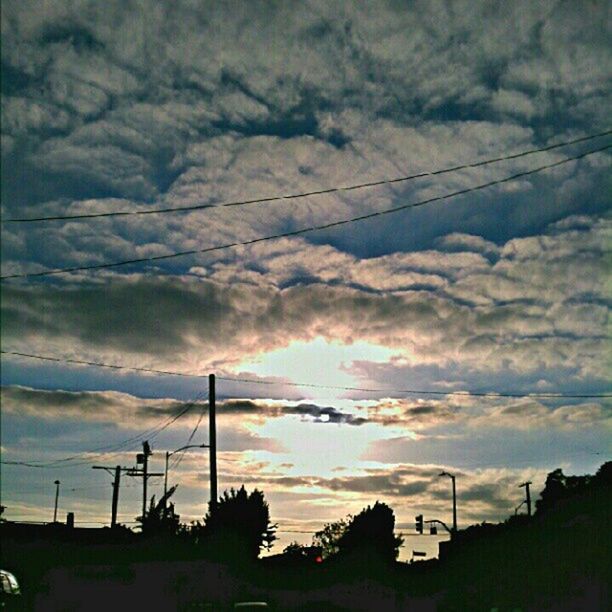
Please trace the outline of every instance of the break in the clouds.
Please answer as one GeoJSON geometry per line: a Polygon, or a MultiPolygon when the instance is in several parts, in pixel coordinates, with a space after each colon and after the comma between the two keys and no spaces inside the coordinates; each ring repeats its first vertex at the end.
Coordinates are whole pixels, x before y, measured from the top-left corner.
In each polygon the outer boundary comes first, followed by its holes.
{"type": "MultiPolygon", "coordinates": [[[[603,394],[609,391],[609,247],[611,239],[609,152],[602,151],[547,171],[410,210],[295,237],[130,266],[2,282],[2,350],[199,375],[217,372],[224,484],[263,486],[279,516],[294,522],[333,520],[380,497],[442,516],[448,492],[434,483],[438,466],[461,471],[464,521],[497,518],[517,505],[515,481],[544,478],[546,468],[592,469],[606,451],[610,420],[609,397],[538,398],[527,393],[603,394]],[[433,396],[413,391],[510,391],[520,397],[433,396]],[[333,390],[298,384],[346,387],[333,390]]],[[[605,1],[346,3],[40,2],[6,0],[2,12],[2,218],[9,219],[228,203],[402,177],[499,157],[605,131],[609,128],[610,9],[605,1]]],[[[455,172],[319,196],[170,214],[2,225],[2,275],[9,275],[159,256],[245,241],[367,214],[466,189],[609,145],[609,135],[576,145],[455,172]]],[[[116,441],[167,419],[191,399],[197,411],[161,433],[157,449],[182,447],[206,406],[203,380],[35,361],[3,354],[3,449],[18,461],[61,457],[116,441]]],[[[185,485],[176,499],[189,516],[200,517],[203,477],[187,456],[179,473],[185,485]]],[[[2,482],[16,508],[39,518],[34,495],[21,490],[16,471],[2,482]]],[[[101,516],[94,498],[77,506],[88,517],[101,516]]]]}
{"type": "MultiPolygon", "coordinates": [[[[470,398],[435,400],[388,399],[366,403],[344,401],[341,408],[272,400],[232,400],[219,403],[220,478],[223,487],[244,485],[262,488],[280,501],[277,512],[290,518],[297,502],[315,511],[325,509],[329,520],[331,507],[345,513],[347,507],[354,510],[374,499],[385,499],[392,503],[442,513],[449,493],[437,478],[442,467],[453,464],[461,486],[464,519],[499,519],[510,509],[516,496],[515,485],[522,475],[537,476],[539,487],[546,473],[545,467],[527,468],[520,462],[525,445],[519,434],[527,430],[544,447],[572,439],[574,445],[602,444],[612,425],[610,417],[599,404],[587,403],[551,408],[533,400],[500,398],[495,402],[470,398]],[[341,452],[329,454],[325,469],[316,469],[298,453],[306,426],[318,438],[307,443],[313,453],[325,452],[326,438],[341,446],[356,442],[350,431],[355,427],[364,432],[360,440],[364,453],[344,466],[341,452]],[[472,464],[464,459],[444,461],[449,454],[476,442],[482,457],[472,464]],[[275,429],[286,432],[283,438],[270,435],[275,429]],[[438,462],[427,457],[438,455],[438,462]]],[[[35,436],[35,422],[46,422],[47,461],[59,458],[80,438],[77,461],[122,462],[129,464],[135,460],[128,447],[93,451],[86,446],[95,442],[86,429],[89,422],[111,442],[133,435],[134,431],[161,424],[161,418],[178,414],[187,404],[169,399],[147,399],[116,392],[85,392],[45,391],[20,387],[5,387],[2,391],[3,419],[6,425],[19,429],[20,435],[3,447],[3,456],[10,460],[25,460],[24,452],[35,436]]],[[[184,456],[176,474],[183,488],[194,493],[206,484],[207,475],[202,473],[199,453],[184,456]]],[[[206,403],[198,403],[177,424],[179,430],[164,442],[152,441],[158,463],[169,442],[171,450],[199,420],[198,415],[207,410],[206,403]]],[[[207,425],[203,423],[194,442],[206,441],[207,425]]]]}

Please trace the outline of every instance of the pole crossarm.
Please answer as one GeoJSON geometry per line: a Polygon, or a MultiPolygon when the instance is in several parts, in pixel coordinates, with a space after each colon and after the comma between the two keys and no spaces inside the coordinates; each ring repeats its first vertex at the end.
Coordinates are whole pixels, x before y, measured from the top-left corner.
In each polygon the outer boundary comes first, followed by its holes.
{"type": "MultiPolygon", "coordinates": [[[[114,476],[115,470],[116,472],[116,467],[100,466],[92,466],[92,469],[101,469],[107,471],[110,475],[114,476]]],[[[121,467],[120,466],[120,470],[127,473],[135,468],[121,467]]]]}

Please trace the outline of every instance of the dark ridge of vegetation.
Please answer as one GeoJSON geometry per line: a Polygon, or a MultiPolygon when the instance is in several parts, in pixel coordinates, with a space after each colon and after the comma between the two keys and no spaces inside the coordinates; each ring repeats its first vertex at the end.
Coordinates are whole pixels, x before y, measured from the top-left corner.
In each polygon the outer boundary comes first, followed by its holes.
{"type": "Polygon", "coordinates": [[[502,523],[474,525],[457,533],[452,543],[443,547],[440,560],[408,564],[395,562],[401,539],[394,534],[394,514],[389,505],[378,502],[355,515],[327,525],[313,537],[313,548],[294,543],[281,555],[257,560],[260,550],[273,542],[275,526],[270,524],[268,506],[261,491],[233,490],[225,493],[199,524],[182,525],[169,500],[172,490],[157,504],[153,498],[142,523],[142,534],[120,526],[114,529],[68,529],[65,525],[29,526],[4,523],[0,526],[2,567],[19,576],[26,605],[33,609],[103,609],[122,593],[144,607],[147,600],[154,609],[196,609],[202,602],[222,606],[242,598],[264,600],[282,609],[409,609],[421,605],[442,611],[485,610],[552,610],[564,600],[575,609],[604,610],[609,603],[612,540],[608,526],[612,495],[612,463],[607,462],[593,476],[565,476],[560,469],[550,473],[533,517],[515,516],[502,523]],[[315,562],[319,552],[324,562],[315,562]],[[95,600],[97,607],[84,605],[95,600]]]}

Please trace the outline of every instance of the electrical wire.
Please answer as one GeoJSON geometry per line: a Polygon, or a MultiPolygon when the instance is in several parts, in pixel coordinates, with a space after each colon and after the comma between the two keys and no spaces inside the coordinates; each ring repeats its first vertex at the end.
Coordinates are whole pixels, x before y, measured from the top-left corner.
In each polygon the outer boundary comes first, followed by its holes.
{"type": "MultiPolygon", "coordinates": [[[[203,406],[198,419],[195,426],[189,436],[185,445],[185,447],[189,445],[192,441],[200,425],[205,413],[204,406],[203,406]]],[[[178,457],[176,457],[171,465],[170,469],[174,469],[178,468],[188,449],[183,447],[183,450],[178,453],[178,457]]]]}
{"type": "MultiPolygon", "coordinates": [[[[527,391],[523,392],[481,391],[464,390],[456,391],[444,391],[417,389],[372,388],[328,385],[302,382],[277,381],[219,376],[215,376],[216,379],[230,382],[271,386],[285,386],[376,393],[399,393],[420,395],[449,396],[457,395],[462,396],[516,398],[528,397],[539,398],[548,398],[591,399],[612,397],[612,393],[585,394],[558,392],[537,392],[527,391]]],[[[156,374],[185,377],[204,378],[209,375],[176,372],[117,365],[111,365],[103,363],[51,357],[12,351],[0,350],[0,353],[33,359],[62,363],[100,367],[107,367],[119,370],[133,370],[156,374]]]]}
{"type": "Polygon", "coordinates": [[[566,164],[606,150],[612,148],[611,144],[558,161],[521,172],[499,179],[446,194],[377,211],[320,225],[312,226],[243,241],[161,255],[130,259],[114,262],[53,269],[40,272],[11,274],[0,277],[0,281],[34,278],[77,272],[81,272],[119,267],[132,264],[157,262],[192,255],[200,255],[242,246],[247,246],[277,239],[297,236],[333,228],[423,206],[432,203],[442,201],[509,182],[566,164]]]}
{"type": "Polygon", "coordinates": [[[86,213],[39,217],[2,219],[1,224],[20,223],[25,223],[103,218],[124,216],[139,216],[143,215],[177,213],[215,208],[234,207],[260,203],[267,203],[330,194],[405,182],[421,178],[437,176],[462,170],[471,169],[553,150],[603,137],[612,134],[612,129],[602,132],[546,146],[523,151],[477,162],[463,164],[447,168],[388,179],[384,179],[345,186],[340,186],[298,193],[276,196],[264,197],[214,204],[204,204],[148,210],[114,211],[94,213],[86,213]]]}
{"type": "Polygon", "coordinates": [[[0,464],[49,469],[54,469],[60,467],[77,467],[90,464],[98,461],[98,458],[93,458],[89,460],[77,461],[78,459],[83,458],[93,453],[109,454],[113,454],[120,451],[125,453],[132,447],[144,438],[153,439],[160,433],[187,413],[196,403],[202,399],[203,394],[199,394],[196,399],[181,407],[178,413],[164,420],[162,424],[144,431],[115,444],[99,447],[78,453],[74,455],[50,461],[29,461],[25,462],[19,461],[0,460],[0,464]]]}

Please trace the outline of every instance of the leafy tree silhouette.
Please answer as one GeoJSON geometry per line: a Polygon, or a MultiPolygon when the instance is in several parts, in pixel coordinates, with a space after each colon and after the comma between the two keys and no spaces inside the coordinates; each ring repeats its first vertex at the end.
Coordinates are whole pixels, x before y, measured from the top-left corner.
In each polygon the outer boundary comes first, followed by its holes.
{"type": "Polygon", "coordinates": [[[566,476],[560,468],[556,469],[548,474],[546,481],[545,486],[540,495],[540,499],[536,501],[536,508],[538,513],[543,513],[555,506],[561,501],[583,493],[594,487],[605,486],[612,483],[612,462],[607,462],[602,465],[594,476],[589,475],[579,476],[566,476]]]}
{"type": "Polygon", "coordinates": [[[339,555],[343,556],[348,555],[366,557],[384,562],[393,562],[397,557],[403,541],[401,537],[394,534],[395,519],[393,511],[388,505],[377,501],[372,507],[369,506],[353,517],[338,540],[339,555]]]}
{"type": "Polygon", "coordinates": [[[313,546],[319,546],[322,550],[322,556],[325,558],[331,557],[339,552],[338,542],[347,529],[349,522],[354,518],[350,514],[345,518],[331,523],[325,524],[323,529],[314,534],[312,542],[313,546]]]}
{"type": "Polygon", "coordinates": [[[217,555],[229,560],[236,559],[255,560],[263,547],[270,548],[276,539],[274,532],[277,526],[270,524],[268,505],[264,498],[264,493],[256,489],[250,495],[243,486],[238,490],[225,491],[215,506],[209,505],[209,510],[204,520],[203,537],[216,549],[217,555]]]}

